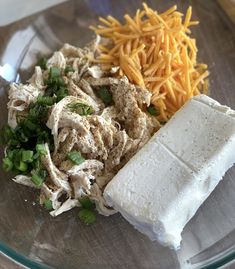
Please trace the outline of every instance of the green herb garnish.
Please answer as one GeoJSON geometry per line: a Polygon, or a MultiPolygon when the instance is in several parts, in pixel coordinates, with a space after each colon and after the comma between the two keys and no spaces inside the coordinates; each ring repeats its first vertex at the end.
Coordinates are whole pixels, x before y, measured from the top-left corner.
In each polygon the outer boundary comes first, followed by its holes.
{"type": "Polygon", "coordinates": [[[59,77],[61,73],[59,68],[57,67],[51,67],[49,73],[50,71],[50,75],[49,75],[51,79],[54,79],[59,77]]]}
{"type": "Polygon", "coordinates": [[[39,152],[39,155],[46,155],[47,153],[46,149],[44,144],[37,144],[36,146],[36,150],[38,154],[39,152]]]}
{"type": "Polygon", "coordinates": [[[42,169],[41,169],[37,171],[36,171],[32,174],[32,178],[31,179],[34,184],[38,187],[41,187],[43,183],[45,178],[46,178],[48,174],[46,170],[42,169]]]}
{"type": "Polygon", "coordinates": [[[57,90],[56,94],[57,98],[56,101],[58,102],[67,96],[68,96],[68,92],[67,88],[66,88],[63,86],[62,86],[57,90]]]}
{"type": "Polygon", "coordinates": [[[3,157],[2,164],[4,171],[8,172],[12,170],[13,168],[13,163],[11,159],[7,157],[5,157],[4,159],[3,157]]]}
{"type": "Polygon", "coordinates": [[[23,162],[27,162],[29,163],[33,162],[33,158],[34,152],[30,150],[23,150],[22,153],[22,160],[23,162]]]}
{"type": "Polygon", "coordinates": [[[38,64],[36,65],[41,67],[41,69],[46,70],[47,68],[47,59],[44,57],[43,57],[39,59],[37,63],[38,64]]]}
{"type": "Polygon", "coordinates": [[[41,187],[44,181],[44,180],[41,176],[37,174],[33,174],[31,179],[32,181],[37,187],[41,187]]]}
{"type": "Polygon", "coordinates": [[[151,104],[151,105],[147,107],[147,110],[150,115],[154,116],[158,115],[158,111],[157,110],[154,106],[154,105],[151,104]]]}
{"type": "Polygon", "coordinates": [[[90,197],[85,197],[80,199],[79,198],[80,205],[81,203],[82,208],[88,209],[90,210],[95,209],[95,203],[88,198],[90,197]]]}
{"type": "Polygon", "coordinates": [[[21,172],[26,172],[28,169],[28,164],[20,160],[21,161],[17,162],[14,164],[17,170],[19,170],[21,172]]]}
{"type": "Polygon", "coordinates": [[[46,201],[45,199],[43,203],[46,210],[52,210],[53,209],[52,202],[50,199],[46,199],[46,201]]]}
{"type": "Polygon", "coordinates": [[[55,95],[56,97],[56,102],[58,102],[68,95],[68,90],[66,86],[63,78],[61,75],[61,70],[57,67],[51,67],[50,69],[48,78],[45,83],[47,84],[47,87],[44,95],[52,97],[55,95]]]}
{"type": "Polygon", "coordinates": [[[113,101],[112,96],[112,95],[108,89],[104,87],[101,87],[97,89],[96,92],[97,96],[101,99],[102,99],[102,100],[106,106],[107,106],[111,105],[113,101]]]}
{"type": "Polygon", "coordinates": [[[85,158],[83,158],[80,152],[76,151],[72,151],[67,154],[67,158],[75,164],[78,165],[84,162],[85,160],[85,158]]]}
{"type": "Polygon", "coordinates": [[[66,106],[71,110],[71,111],[76,113],[82,116],[84,116],[92,114],[94,111],[92,107],[83,103],[76,102],[78,103],[72,103],[66,106]]]}
{"type": "Polygon", "coordinates": [[[66,66],[64,70],[64,73],[67,74],[70,72],[74,72],[75,71],[73,67],[71,66],[66,66]]]}
{"type": "Polygon", "coordinates": [[[88,198],[90,197],[84,197],[80,199],[79,200],[79,201],[82,207],[82,209],[80,210],[78,215],[80,219],[81,220],[86,224],[91,224],[95,222],[96,218],[96,214],[94,210],[95,210],[95,203],[88,198]]]}
{"type": "Polygon", "coordinates": [[[52,106],[55,102],[56,101],[54,97],[47,96],[43,96],[39,95],[37,99],[37,103],[40,105],[52,106]]]}
{"type": "Polygon", "coordinates": [[[86,224],[88,225],[94,223],[96,219],[96,215],[94,211],[84,208],[83,208],[79,211],[78,215],[80,219],[81,220],[86,224]]]}
{"type": "Polygon", "coordinates": [[[1,144],[6,145],[8,144],[11,139],[14,139],[14,131],[7,125],[5,126],[3,126],[0,133],[0,138],[1,144]]]}

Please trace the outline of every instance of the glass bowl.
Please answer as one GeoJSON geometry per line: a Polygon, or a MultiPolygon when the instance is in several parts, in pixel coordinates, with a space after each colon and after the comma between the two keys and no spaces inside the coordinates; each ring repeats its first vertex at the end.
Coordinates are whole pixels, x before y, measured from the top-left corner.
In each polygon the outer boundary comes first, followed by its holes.
{"type": "MultiPolygon", "coordinates": [[[[235,243],[235,167],[228,171],[224,178],[194,216],[184,229],[181,249],[176,252],[168,248],[160,246],[157,242],[151,242],[148,238],[137,231],[118,214],[110,217],[98,216],[95,224],[87,226],[79,221],[77,208],[54,218],[39,206],[37,198],[37,192],[16,184],[10,180],[10,176],[0,171],[0,251],[22,264],[31,268],[55,268],[66,269],[85,268],[94,269],[131,268],[140,269],[161,268],[216,268],[231,261],[234,257],[235,243]]],[[[7,118],[6,108],[8,84],[12,81],[21,81],[25,82],[32,72],[32,67],[40,55],[49,55],[55,50],[61,47],[65,42],[82,47],[95,36],[87,27],[92,24],[96,26],[98,17],[108,14],[121,18],[124,13],[132,13],[141,5],[141,1],[109,0],[73,0],[62,4],[7,26],[0,28],[0,81],[1,107],[0,120],[1,124],[5,123],[7,118]]],[[[199,58],[209,65],[211,96],[222,103],[235,108],[235,94],[234,90],[235,80],[235,37],[234,27],[216,1],[208,1],[199,0],[190,2],[193,7],[193,17],[202,23],[193,30],[199,49],[199,58]]],[[[159,1],[146,1],[152,8],[162,11],[176,3],[180,11],[185,11],[189,1],[159,1]]]]}

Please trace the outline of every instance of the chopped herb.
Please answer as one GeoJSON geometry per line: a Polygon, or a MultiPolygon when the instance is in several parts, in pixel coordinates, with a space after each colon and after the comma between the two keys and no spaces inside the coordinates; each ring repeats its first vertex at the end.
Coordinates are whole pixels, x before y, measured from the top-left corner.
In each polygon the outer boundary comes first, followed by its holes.
{"type": "Polygon", "coordinates": [[[68,92],[67,88],[63,87],[60,87],[56,93],[57,98],[56,101],[58,102],[64,98],[64,97],[68,96],[68,92]]]}
{"type": "MultiPolygon", "coordinates": [[[[29,119],[25,119],[24,123],[25,127],[32,131],[36,130],[37,128],[37,124],[35,123],[29,119]]],[[[22,133],[24,141],[25,142],[26,142],[25,139],[26,141],[27,137],[25,137],[24,133],[22,133]]]]}
{"type": "Polygon", "coordinates": [[[92,114],[94,111],[92,107],[83,103],[76,102],[78,103],[72,103],[66,106],[71,110],[71,111],[76,113],[82,116],[84,116],[92,114]]]}
{"type": "Polygon", "coordinates": [[[22,161],[20,161],[16,163],[15,164],[16,169],[22,172],[26,172],[28,169],[28,164],[22,161]]]}
{"type": "Polygon", "coordinates": [[[47,153],[46,149],[44,144],[37,144],[36,146],[36,150],[38,154],[39,152],[39,155],[46,155],[47,153]]]}
{"type": "Polygon", "coordinates": [[[88,209],[90,210],[95,209],[95,203],[88,198],[89,197],[85,197],[81,199],[79,199],[79,201],[80,203],[83,208],[88,209]]]}
{"type": "Polygon", "coordinates": [[[66,74],[70,72],[74,72],[75,71],[73,67],[71,66],[66,66],[64,72],[66,74]]]}
{"type": "Polygon", "coordinates": [[[96,215],[94,211],[84,208],[83,208],[79,211],[78,215],[80,219],[81,220],[86,224],[88,225],[94,223],[96,219],[96,215]]]}
{"type": "Polygon", "coordinates": [[[33,158],[34,152],[30,150],[23,150],[22,153],[22,160],[23,162],[27,162],[29,163],[33,162],[33,158]]]}
{"type": "Polygon", "coordinates": [[[59,77],[61,72],[60,73],[60,69],[57,67],[51,67],[49,73],[50,71],[49,75],[51,79],[53,79],[59,77]]]}
{"type": "Polygon", "coordinates": [[[45,96],[52,97],[56,96],[56,102],[58,102],[68,95],[68,90],[65,84],[65,82],[61,74],[61,70],[57,67],[51,67],[49,71],[48,79],[45,82],[47,86],[46,88],[45,95],[45,96]]]}
{"type": "Polygon", "coordinates": [[[10,158],[6,157],[4,158],[3,159],[2,163],[4,171],[8,172],[12,170],[13,168],[13,163],[10,158]]]}
{"type": "Polygon", "coordinates": [[[39,122],[44,123],[47,119],[48,114],[48,110],[49,110],[47,105],[42,105],[37,102],[36,103],[32,103],[30,106],[29,115],[28,113],[28,119],[37,124],[37,126],[39,122]]]}
{"type": "Polygon", "coordinates": [[[46,83],[47,85],[55,90],[57,90],[59,86],[64,86],[65,84],[63,77],[61,76],[61,72],[59,68],[55,67],[51,67],[49,71],[48,79],[47,79],[46,83]]]}
{"type": "Polygon", "coordinates": [[[85,160],[85,158],[83,158],[80,152],[76,151],[72,151],[67,154],[67,158],[73,162],[73,163],[78,165],[84,162],[85,160]]]}
{"type": "Polygon", "coordinates": [[[0,138],[1,144],[6,145],[8,145],[9,141],[13,138],[14,138],[14,133],[12,129],[7,125],[5,126],[3,126],[0,133],[0,138]]]}
{"type": "Polygon", "coordinates": [[[52,210],[53,209],[52,202],[50,199],[46,199],[46,201],[45,199],[43,203],[46,210],[52,210]]]}
{"type": "Polygon", "coordinates": [[[99,98],[102,99],[102,100],[106,106],[107,106],[111,105],[113,101],[112,96],[112,95],[108,89],[104,87],[101,87],[97,89],[96,93],[99,98]]]}
{"type": "Polygon", "coordinates": [[[37,99],[37,103],[40,105],[44,105],[51,106],[55,103],[55,98],[53,97],[47,96],[43,96],[39,95],[37,99]]]}
{"type": "Polygon", "coordinates": [[[5,171],[13,171],[17,174],[28,173],[33,169],[39,167],[40,167],[40,161],[39,156],[36,158],[34,158],[34,152],[31,150],[26,150],[23,148],[17,148],[11,149],[7,148],[6,156],[3,160],[3,167],[5,171]]]}
{"type": "Polygon", "coordinates": [[[41,176],[37,174],[33,174],[31,179],[32,181],[37,187],[41,187],[44,181],[44,180],[41,176]]]}
{"type": "Polygon", "coordinates": [[[47,59],[44,57],[43,57],[39,59],[37,63],[38,64],[36,65],[41,67],[41,69],[46,70],[47,68],[47,59]]]}
{"type": "Polygon", "coordinates": [[[154,106],[154,105],[151,104],[148,108],[147,106],[147,110],[149,114],[154,116],[158,115],[158,111],[157,110],[154,106]]]}
{"type": "Polygon", "coordinates": [[[42,169],[40,171],[39,169],[39,174],[44,180],[48,175],[48,174],[47,170],[42,169]]]}

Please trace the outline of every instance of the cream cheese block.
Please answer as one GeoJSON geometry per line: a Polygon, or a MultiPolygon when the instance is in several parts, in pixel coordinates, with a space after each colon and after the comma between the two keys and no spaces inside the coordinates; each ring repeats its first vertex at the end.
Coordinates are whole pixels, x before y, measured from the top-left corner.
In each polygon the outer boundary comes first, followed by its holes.
{"type": "Polygon", "coordinates": [[[161,128],[139,152],[125,165],[105,188],[104,197],[107,203],[118,211],[141,232],[147,235],[153,240],[157,240],[164,245],[177,249],[180,247],[181,235],[184,227],[220,181],[225,173],[235,163],[235,112],[229,108],[204,95],[200,95],[189,100],[171,119],[165,126],[161,128]]]}

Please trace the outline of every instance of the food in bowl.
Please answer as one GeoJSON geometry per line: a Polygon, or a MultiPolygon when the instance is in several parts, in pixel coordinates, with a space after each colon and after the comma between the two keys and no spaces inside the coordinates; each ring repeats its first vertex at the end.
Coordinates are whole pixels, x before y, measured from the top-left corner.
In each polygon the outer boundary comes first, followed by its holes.
{"type": "MultiPolygon", "coordinates": [[[[137,16],[141,21],[139,30],[143,28],[148,31],[139,31],[137,41],[128,43],[123,37],[113,41],[120,43],[121,58],[112,50],[117,49],[118,44],[112,44],[112,40],[102,37],[87,48],[81,49],[66,45],[52,56],[49,60],[41,62],[41,67],[37,66],[34,74],[27,85],[12,84],[10,93],[9,112],[9,121],[10,127],[5,128],[5,141],[7,145],[4,168],[18,174],[14,178],[17,182],[30,185],[39,190],[41,203],[55,216],[76,206],[81,206],[80,217],[88,223],[94,221],[94,206],[102,214],[108,215],[117,212],[109,206],[102,195],[106,185],[120,169],[151,137],[155,132],[169,120],[175,112],[189,99],[195,95],[205,92],[207,84],[205,78],[208,74],[205,65],[199,65],[197,61],[197,51],[189,35],[190,17],[190,8],[184,20],[179,12],[173,8],[162,14],[152,13],[150,8],[145,6],[141,18],[137,16]],[[160,33],[162,38],[157,41],[153,39],[154,47],[141,36],[144,35],[150,38],[160,33]],[[101,54],[106,49],[106,54],[110,53],[114,62],[108,65],[101,54]],[[151,28],[155,22],[156,30],[151,28]],[[158,67],[157,59],[162,63],[158,67]],[[137,69],[133,69],[133,63],[137,69]],[[142,75],[136,77],[137,73],[142,75]]],[[[128,36],[133,30],[133,24],[127,23],[117,29],[129,29],[128,36]]],[[[109,25],[115,24],[114,19],[110,17],[109,25]]],[[[107,32],[114,28],[108,26],[107,32]]]]}

